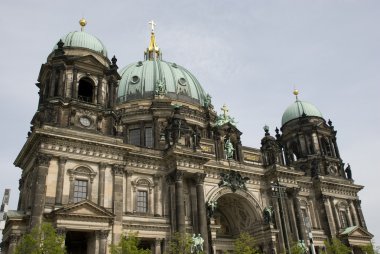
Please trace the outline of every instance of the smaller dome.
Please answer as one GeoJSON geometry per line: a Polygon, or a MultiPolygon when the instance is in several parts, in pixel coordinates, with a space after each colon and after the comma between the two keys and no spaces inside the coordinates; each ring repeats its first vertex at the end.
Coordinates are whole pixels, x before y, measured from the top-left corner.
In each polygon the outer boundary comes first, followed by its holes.
{"type": "MultiPolygon", "coordinates": [[[[99,39],[92,35],[83,31],[74,31],[69,33],[61,38],[62,42],[64,43],[63,48],[70,47],[86,48],[97,52],[102,54],[103,56],[107,57],[107,51],[104,45],[99,39]]],[[[53,50],[57,49],[57,45],[56,44],[53,50]]]]}
{"type": "Polygon", "coordinates": [[[297,99],[295,102],[288,106],[284,113],[283,112],[282,121],[282,125],[290,121],[301,117],[302,117],[304,113],[306,116],[310,116],[323,118],[322,114],[321,113],[313,104],[303,101],[301,101],[297,99]]]}

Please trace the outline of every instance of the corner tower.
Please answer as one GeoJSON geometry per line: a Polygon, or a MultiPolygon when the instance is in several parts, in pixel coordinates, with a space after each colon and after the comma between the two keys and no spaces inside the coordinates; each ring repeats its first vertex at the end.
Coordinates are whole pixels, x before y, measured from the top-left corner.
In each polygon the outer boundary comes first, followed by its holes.
{"type": "Polygon", "coordinates": [[[87,23],[85,19],[80,19],[81,31],[77,31],[71,32],[62,37],[55,46],[53,50],[49,55],[46,63],[42,65],[38,79],[39,97],[38,110],[32,121],[33,128],[37,126],[47,125],[59,127],[65,127],[82,131],[96,132],[108,135],[113,134],[114,118],[112,108],[114,104],[116,96],[116,90],[120,77],[117,72],[116,58],[108,59],[107,51],[103,43],[96,37],[84,31],[87,23]]]}

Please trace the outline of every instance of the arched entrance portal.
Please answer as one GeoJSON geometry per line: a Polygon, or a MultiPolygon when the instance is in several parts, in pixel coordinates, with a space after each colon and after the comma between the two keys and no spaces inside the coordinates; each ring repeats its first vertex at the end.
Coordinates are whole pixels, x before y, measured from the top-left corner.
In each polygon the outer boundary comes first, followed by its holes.
{"type": "Polygon", "coordinates": [[[256,200],[246,192],[240,191],[234,193],[225,189],[210,199],[217,202],[217,207],[213,215],[213,222],[211,222],[212,237],[213,247],[218,254],[225,253],[228,251],[232,251],[234,247],[234,241],[242,232],[246,232],[254,236],[258,241],[261,237],[261,233],[263,222],[261,208],[256,200]]]}

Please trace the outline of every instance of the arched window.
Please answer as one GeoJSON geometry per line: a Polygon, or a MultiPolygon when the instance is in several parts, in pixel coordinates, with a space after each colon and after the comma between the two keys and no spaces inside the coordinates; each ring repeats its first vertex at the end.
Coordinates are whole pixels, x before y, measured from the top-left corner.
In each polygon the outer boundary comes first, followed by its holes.
{"type": "Polygon", "coordinates": [[[328,156],[332,156],[332,153],[330,145],[328,141],[324,136],[321,140],[322,146],[323,154],[328,156]]]}
{"type": "Polygon", "coordinates": [[[78,92],[78,99],[82,101],[89,102],[93,102],[93,97],[94,87],[92,83],[89,79],[85,78],[84,78],[79,81],[78,92]]]}

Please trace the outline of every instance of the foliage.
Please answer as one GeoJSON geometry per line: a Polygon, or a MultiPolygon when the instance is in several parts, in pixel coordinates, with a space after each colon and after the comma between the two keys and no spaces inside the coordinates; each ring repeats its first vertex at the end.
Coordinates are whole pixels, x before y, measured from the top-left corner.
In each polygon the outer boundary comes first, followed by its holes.
{"type": "MultiPolygon", "coordinates": [[[[168,244],[168,249],[166,252],[166,254],[176,254],[181,253],[186,254],[191,253],[192,237],[188,234],[182,234],[178,232],[176,232],[168,244]]],[[[198,253],[200,254],[204,253],[202,252],[203,253],[198,253]]]]}
{"type": "Polygon", "coordinates": [[[138,247],[140,241],[138,237],[137,238],[138,233],[131,233],[127,235],[129,236],[122,235],[120,240],[118,244],[117,245],[113,244],[110,245],[110,253],[113,254],[150,254],[152,250],[146,250],[139,248],[138,247]]]}
{"type": "Polygon", "coordinates": [[[44,223],[40,226],[37,226],[32,229],[30,233],[26,234],[22,237],[15,250],[15,254],[65,254],[66,252],[64,245],[65,241],[64,236],[59,236],[56,232],[53,226],[49,223],[44,223]]]}
{"type": "Polygon", "coordinates": [[[324,243],[326,247],[326,253],[329,254],[347,254],[351,253],[351,249],[344,244],[338,239],[333,237],[331,241],[325,241],[324,243]]]}
{"type": "Polygon", "coordinates": [[[249,233],[245,232],[242,232],[236,240],[234,244],[234,251],[235,253],[244,254],[256,254],[260,253],[259,249],[256,246],[256,242],[254,238],[249,233]]]}
{"type": "Polygon", "coordinates": [[[307,252],[308,251],[301,247],[301,246],[299,242],[294,242],[291,247],[291,253],[294,254],[303,254],[307,252]]]}
{"type": "Polygon", "coordinates": [[[369,254],[375,254],[375,252],[374,248],[372,244],[367,244],[369,245],[362,246],[361,248],[364,253],[369,254]]]}

